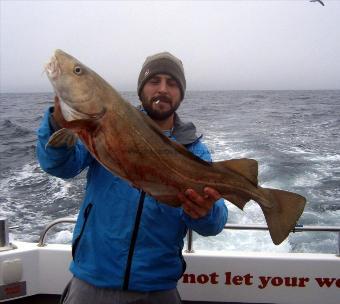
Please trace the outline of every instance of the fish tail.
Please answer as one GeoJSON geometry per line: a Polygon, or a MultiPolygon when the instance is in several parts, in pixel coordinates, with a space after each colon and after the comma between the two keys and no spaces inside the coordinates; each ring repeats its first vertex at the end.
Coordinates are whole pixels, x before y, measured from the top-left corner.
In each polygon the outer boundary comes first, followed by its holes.
{"type": "Polygon", "coordinates": [[[298,194],[291,192],[281,190],[264,188],[259,187],[264,196],[266,200],[272,202],[272,207],[266,207],[265,204],[260,204],[264,214],[269,230],[273,243],[277,245],[284,241],[288,236],[289,234],[294,228],[304,209],[306,203],[306,199],[302,196],[298,194]]]}

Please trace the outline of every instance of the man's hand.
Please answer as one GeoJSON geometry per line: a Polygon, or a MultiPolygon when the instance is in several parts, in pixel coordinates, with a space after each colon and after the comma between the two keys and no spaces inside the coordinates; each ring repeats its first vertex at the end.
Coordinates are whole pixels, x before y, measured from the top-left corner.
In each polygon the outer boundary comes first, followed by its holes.
{"type": "Polygon", "coordinates": [[[214,189],[209,187],[205,187],[203,191],[204,191],[204,196],[199,195],[196,191],[192,189],[188,189],[183,193],[180,192],[178,195],[178,199],[182,202],[182,207],[186,214],[187,214],[194,219],[198,219],[207,215],[209,211],[217,200],[221,198],[220,193],[214,189]]]}

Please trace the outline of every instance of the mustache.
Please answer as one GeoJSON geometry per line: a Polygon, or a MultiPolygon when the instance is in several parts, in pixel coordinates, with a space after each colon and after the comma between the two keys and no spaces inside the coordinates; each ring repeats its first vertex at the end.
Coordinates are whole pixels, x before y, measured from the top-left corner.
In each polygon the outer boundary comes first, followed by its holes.
{"type": "Polygon", "coordinates": [[[159,101],[170,103],[172,102],[172,100],[169,96],[165,95],[157,95],[159,96],[152,97],[151,100],[152,103],[159,101]]]}

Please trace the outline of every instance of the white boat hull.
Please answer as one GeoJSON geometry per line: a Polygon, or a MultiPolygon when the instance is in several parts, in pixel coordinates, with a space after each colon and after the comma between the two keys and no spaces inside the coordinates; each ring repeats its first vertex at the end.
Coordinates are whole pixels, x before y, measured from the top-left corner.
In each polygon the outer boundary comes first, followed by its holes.
{"type": "MultiPolygon", "coordinates": [[[[187,264],[187,269],[179,284],[179,289],[182,299],[188,303],[193,303],[197,301],[211,303],[280,303],[284,304],[309,303],[336,304],[340,303],[340,257],[330,254],[265,253],[245,252],[223,252],[197,251],[193,253],[183,253],[187,264]]],[[[44,247],[38,247],[37,244],[19,242],[14,244],[19,248],[0,252],[0,302],[4,302],[15,298],[40,294],[61,294],[66,284],[72,278],[68,268],[71,258],[71,245],[50,244],[44,247]]]]}

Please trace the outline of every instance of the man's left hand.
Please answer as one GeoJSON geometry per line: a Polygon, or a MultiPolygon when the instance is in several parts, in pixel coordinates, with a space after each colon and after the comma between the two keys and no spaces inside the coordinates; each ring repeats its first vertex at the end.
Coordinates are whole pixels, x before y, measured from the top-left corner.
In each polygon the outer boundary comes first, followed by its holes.
{"type": "Polygon", "coordinates": [[[209,187],[205,187],[203,191],[205,192],[203,196],[199,194],[193,189],[188,189],[183,193],[180,192],[178,195],[179,200],[182,202],[182,207],[186,214],[187,214],[194,219],[198,219],[207,215],[210,210],[213,206],[216,201],[221,198],[220,193],[214,189],[209,187]]]}

